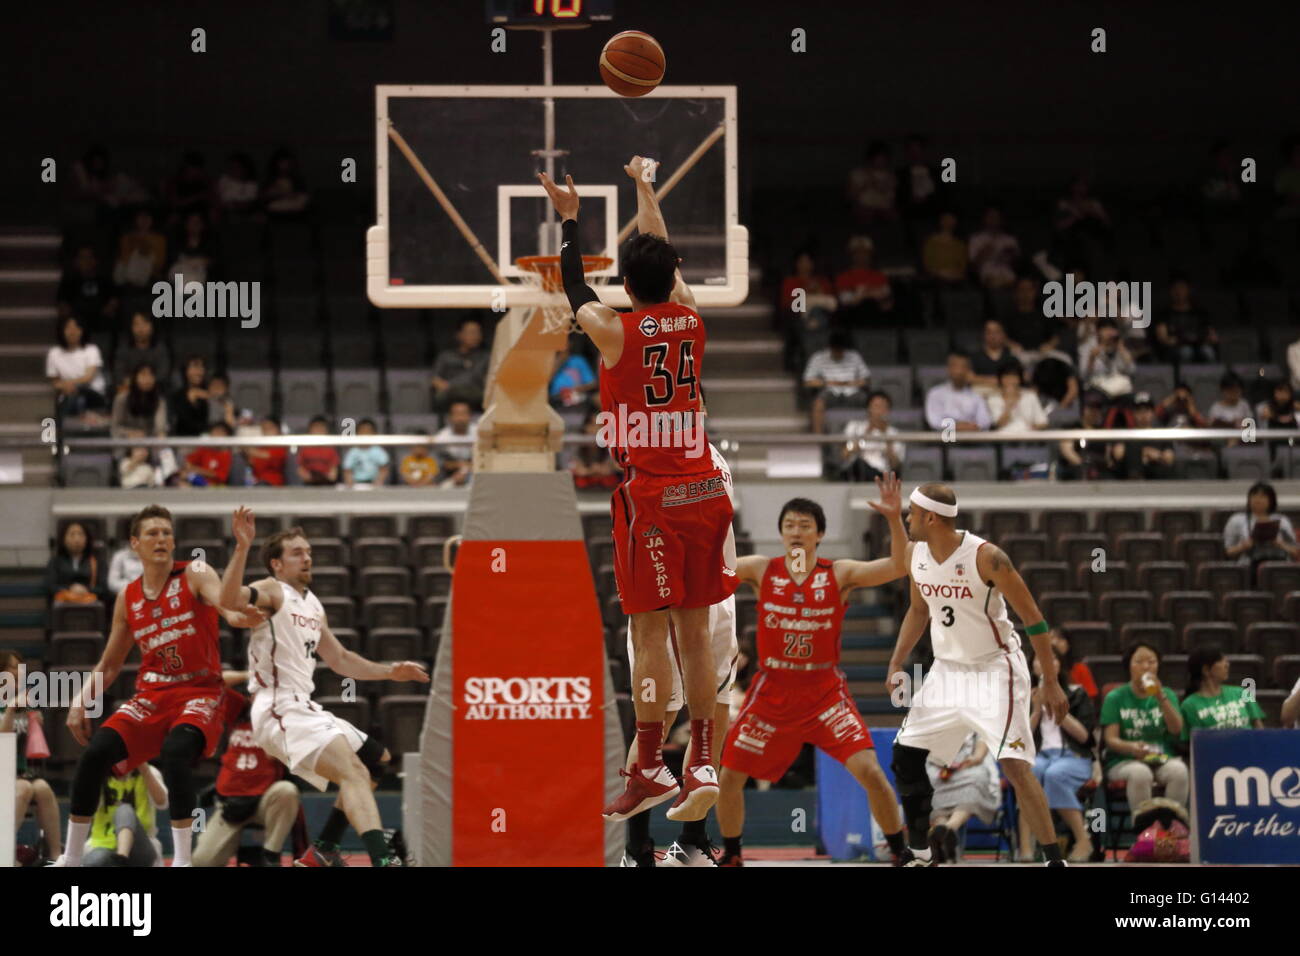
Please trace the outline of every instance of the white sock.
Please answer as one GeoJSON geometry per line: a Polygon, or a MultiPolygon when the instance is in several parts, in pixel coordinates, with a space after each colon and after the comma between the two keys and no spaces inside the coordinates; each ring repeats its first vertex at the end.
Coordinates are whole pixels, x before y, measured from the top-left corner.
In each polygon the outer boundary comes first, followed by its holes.
{"type": "Polygon", "coordinates": [[[81,867],[85,843],[90,835],[91,821],[79,822],[69,820],[67,841],[65,845],[64,855],[66,865],[70,867],[81,867]]]}
{"type": "Polygon", "coordinates": [[[191,864],[191,827],[180,828],[173,825],[171,829],[174,851],[172,866],[183,866],[191,864]]]}

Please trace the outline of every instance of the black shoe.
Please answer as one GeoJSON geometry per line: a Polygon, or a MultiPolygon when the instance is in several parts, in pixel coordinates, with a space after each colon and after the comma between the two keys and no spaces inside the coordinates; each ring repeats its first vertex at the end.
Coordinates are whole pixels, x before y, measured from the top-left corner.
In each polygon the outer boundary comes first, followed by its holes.
{"type": "Polygon", "coordinates": [[[410,867],[414,865],[401,829],[384,830],[385,839],[390,849],[391,854],[401,859],[404,866],[410,867]]]}
{"type": "Polygon", "coordinates": [[[928,839],[931,857],[931,866],[955,862],[955,835],[947,826],[940,824],[932,828],[928,839]],[[953,855],[949,856],[949,849],[950,843],[953,849],[953,855]]]}

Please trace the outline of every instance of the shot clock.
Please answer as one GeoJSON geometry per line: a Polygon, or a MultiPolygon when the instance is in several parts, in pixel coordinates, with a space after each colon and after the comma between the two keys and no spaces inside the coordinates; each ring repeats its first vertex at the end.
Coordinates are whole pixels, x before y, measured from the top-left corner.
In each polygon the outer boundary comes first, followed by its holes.
{"type": "Polygon", "coordinates": [[[488,23],[516,27],[551,28],[569,26],[584,26],[594,23],[612,21],[614,0],[486,0],[488,23]]]}

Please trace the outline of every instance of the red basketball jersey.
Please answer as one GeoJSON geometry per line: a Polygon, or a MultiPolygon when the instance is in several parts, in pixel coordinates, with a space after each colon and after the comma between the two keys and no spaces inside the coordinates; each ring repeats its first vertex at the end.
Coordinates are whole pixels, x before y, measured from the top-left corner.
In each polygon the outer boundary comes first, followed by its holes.
{"type": "Polygon", "coordinates": [[[259,796],[283,776],[283,765],[254,744],[251,723],[247,716],[233,726],[230,732],[226,750],[221,759],[221,766],[216,783],[216,792],[224,797],[237,796],[259,796]]]}
{"type": "Polygon", "coordinates": [[[823,677],[833,672],[840,659],[841,624],[844,610],[831,559],[820,559],[801,585],[790,578],[784,556],[771,559],[764,574],[759,596],[756,646],[760,668],[779,678],[823,677]]]}
{"type": "Polygon", "coordinates": [[[666,303],[641,311],[622,314],[624,347],[618,362],[611,368],[600,362],[602,433],[614,459],[624,469],[631,467],[652,475],[688,475],[711,471],[713,467],[699,414],[699,383],[706,340],[703,321],[693,309],[676,303],[666,303]]]}
{"type": "Polygon", "coordinates": [[[145,599],[142,576],[132,581],[125,590],[128,624],[142,660],[136,683],[136,692],[154,689],[167,689],[184,686],[205,687],[222,687],[217,610],[192,594],[186,582],[185,573],[188,562],[176,561],[160,595],[154,600],[145,599]]]}

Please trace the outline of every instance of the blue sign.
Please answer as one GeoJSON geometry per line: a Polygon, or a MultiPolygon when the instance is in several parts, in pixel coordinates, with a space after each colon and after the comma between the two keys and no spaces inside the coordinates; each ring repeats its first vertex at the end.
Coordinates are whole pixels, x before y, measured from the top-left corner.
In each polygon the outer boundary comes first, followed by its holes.
{"type": "Polygon", "coordinates": [[[1300,864],[1300,730],[1263,729],[1205,730],[1194,730],[1191,738],[1193,862],[1251,864],[1300,864]]]}
{"type": "MultiPolygon", "coordinates": [[[[877,860],[874,844],[880,831],[872,819],[865,791],[860,783],[839,762],[818,749],[816,753],[815,771],[817,783],[817,827],[823,846],[832,860],[845,861],[866,857],[877,860]]],[[[872,728],[870,732],[878,760],[892,786],[894,782],[891,768],[893,742],[898,728],[872,728]]]]}

